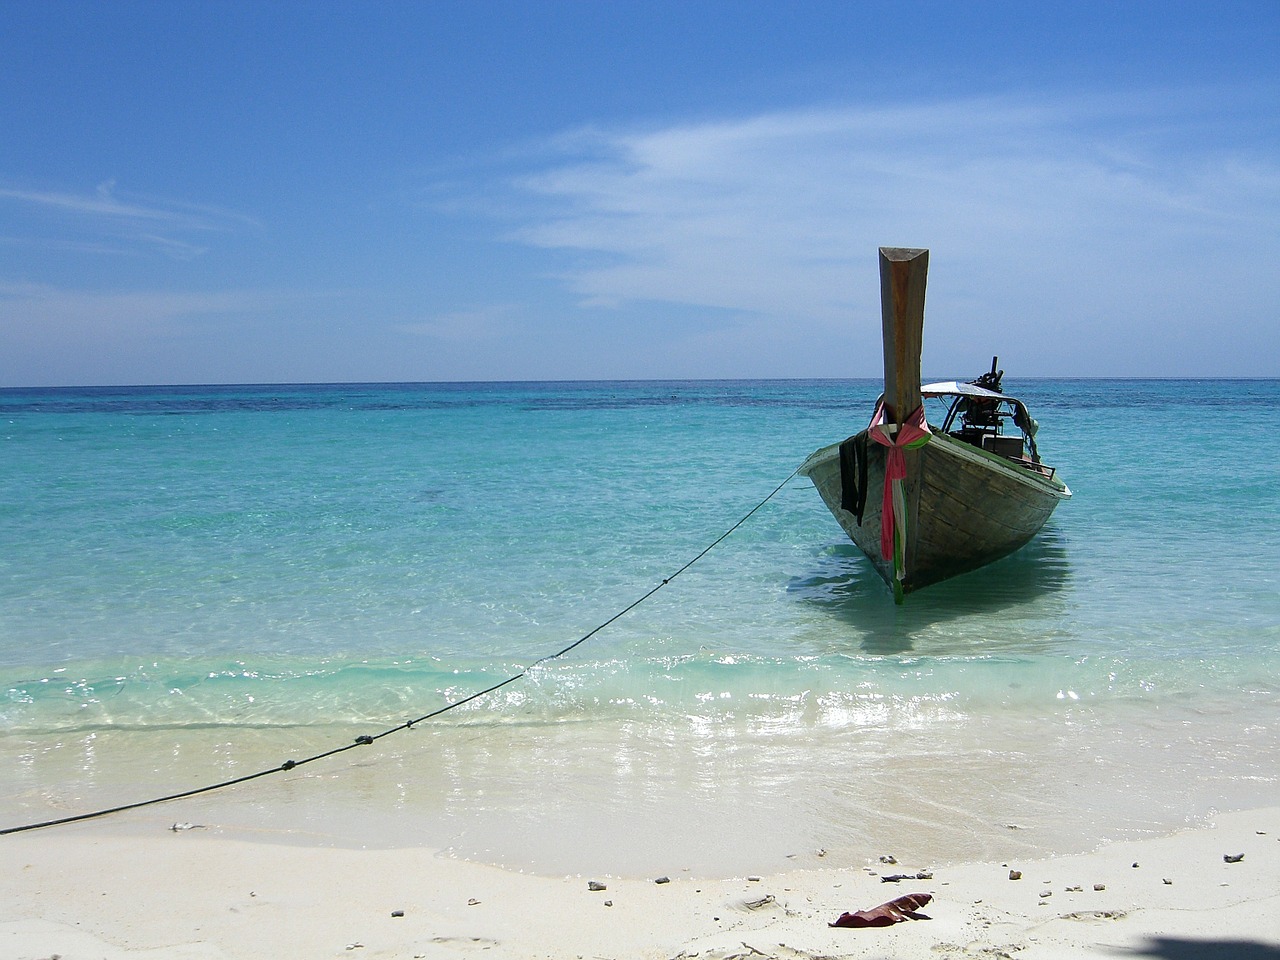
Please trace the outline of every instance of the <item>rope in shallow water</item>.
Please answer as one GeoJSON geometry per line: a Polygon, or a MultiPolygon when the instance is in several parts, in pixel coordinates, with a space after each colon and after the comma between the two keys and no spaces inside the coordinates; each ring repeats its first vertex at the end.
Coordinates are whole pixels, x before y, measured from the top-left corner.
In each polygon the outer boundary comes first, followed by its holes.
{"type": "Polygon", "coordinates": [[[302,766],[340,754],[358,747],[371,745],[378,740],[426,721],[492,693],[527,676],[537,666],[565,655],[642,604],[708,554],[769,502],[799,473],[798,468],[728,529],[689,561],[633,602],[571,643],[556,652],[543,656],[507,678],[425,714],[372,735],[361,735],[351,742],[299,760],[288,759],[279,765],[235,778],[176,793],[71,816],[0,829],[0,836],[85,821],[131,810],[187,798],[241,784],[277,773],[287,772],[302,766]]]}

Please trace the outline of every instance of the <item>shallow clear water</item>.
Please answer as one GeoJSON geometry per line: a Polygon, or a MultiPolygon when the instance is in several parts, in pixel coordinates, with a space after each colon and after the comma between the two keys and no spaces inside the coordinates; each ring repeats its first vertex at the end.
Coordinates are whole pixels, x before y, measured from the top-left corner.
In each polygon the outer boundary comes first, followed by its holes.
{"type": "MultiPolygon", "coordinates": [[[[803,479],[794,479],[728,539],[640,606],[563,658],[344,767],[339,785],[302,792],[309,810],[372,790],[388,809],[435,810],[426,839],[480,857],[506,830],[505,856],[555,868],[574,860],[522,819],[549,801],[623,810],[689,848],[678,821],[695,824],[713,862],[738,841],[714,812],[735,809],[740,829],[777,835],[777,848],[855,842],[850,823],[892,802],[902,835],[927,834],[960,856],[995,848],[983,829],[1030,818],[1045,845],[1075,846],[1176,824],[1220,806],[1266,801],[1275,788],[1280,684],[1280,454],[1265,439],[1280,430],[1280,381],[1009,381],[1041,423],[1040,450],[1076,493],[1028,548],[979,572],[913,594],[900,609],[803,479]],[[767,830],[756,820],[781,803],[767,830]]],[[[0,801],[12,821],[197,785],[357,733],[392,727],[498,680],[579,638],[673,575],[779,485],[811,451],[864,426],[878,387],[871,381],[768,381],[0,390],[0,754],[11,789],[0,801]]]]}

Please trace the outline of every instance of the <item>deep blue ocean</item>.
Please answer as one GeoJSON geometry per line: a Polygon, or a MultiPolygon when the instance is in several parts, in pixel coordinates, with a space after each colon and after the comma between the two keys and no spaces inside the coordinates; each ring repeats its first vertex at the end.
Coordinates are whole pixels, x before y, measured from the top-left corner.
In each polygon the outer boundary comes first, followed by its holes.
{"type": "MultiPolygon", "coordinates": [[[[0,805],[11,820],[199,782],[212,755],[218,772],[243,772],[297,738],[319,743],[349,728],[373,731],[419,716],[519,670],[591,631],[676,572],[782,484],[808,454],[865,426],[879,384],[858,380],[318,385],[0,390],[0,762],[0,805]]],[[[665,781],[677,778],[685,795],[716,803],[725,784],[764,783],[822,819],[834,804],[852,817],[895,788],[925,795],[940,778],[969,784],[931,814],[936,824],[1009,819],[992,796],[1012,790],[1052,846],[1154,830],[1274,795],[1280,751],[1280,457],[1280,380],[1008,380],[1040,422],[1039,451],[1075,492],[1031,545],[984,570],[912,594],[902,608],[837,526],[806,479],[794,478],[726,540],[651,598],[566,656],[434,723],[466,733],[464,754],[416,774],[414,793],[430,792],[445,763],[453,792],[468,795],[467,774],[504,775],[504,801],[547,782],[661,808],[665,781]]],[[[412,765],[412,734],[396,747],[395,763],[412,765]]],[[[817,825],[803,838],[828,843],[817,825]]]]}

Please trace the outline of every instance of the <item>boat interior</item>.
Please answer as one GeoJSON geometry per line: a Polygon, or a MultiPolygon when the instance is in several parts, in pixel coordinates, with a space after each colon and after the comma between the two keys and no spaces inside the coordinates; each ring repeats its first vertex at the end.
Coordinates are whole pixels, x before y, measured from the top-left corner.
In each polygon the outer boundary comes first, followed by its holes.
{"type": "Polygon", "coordinates": [[[955,439],[1003,458],[1047,477],[1052,477],[1055,471],[1041,462],[1035,442],[1038,425],[1020,401],[1001,392],[1003,371],[998,369],[998,358],[993,358],[991,371],[970,382],[962,383],[953,382],[933,384],[922,387],[922,396],[949,401],[949,406],[942,422],[942,432],[955,439]]]}

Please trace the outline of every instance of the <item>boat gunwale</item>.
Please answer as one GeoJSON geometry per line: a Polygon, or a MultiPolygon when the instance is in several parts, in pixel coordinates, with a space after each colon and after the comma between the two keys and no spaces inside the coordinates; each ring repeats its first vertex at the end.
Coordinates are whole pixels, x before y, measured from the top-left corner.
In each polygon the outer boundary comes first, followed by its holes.
{"type": "Polygon", "coordinates": [[[928,446],[946,451],[952,455],[976,463],[998,467],[1013,479],[1050,494],[1060,500],[1070,499],[1073,495],[1068,485],[1054,476],[1047,476],[1034,468],[965,442],[947,434],[938,432],[932,435],[928,446]],[[938,447],[938,441],[946,441],[938,447]]]}
{"type": "MultiPolygon", "coordinates": [[[[1037,491],[1051,496],[1060,501],[1072,498],[1072,492],[1067,484],[1055,477],[1049,477],[1029,467],[939,432],[933,433],[927,446],[979,465],[998,468],[1004,475],[1037,491]]],[[[797,470],[797,474],[808,477],[817,464],[830,458],[839,456],[839,448],[846,440],[821,448],[808,456],[797,470]]]]}

